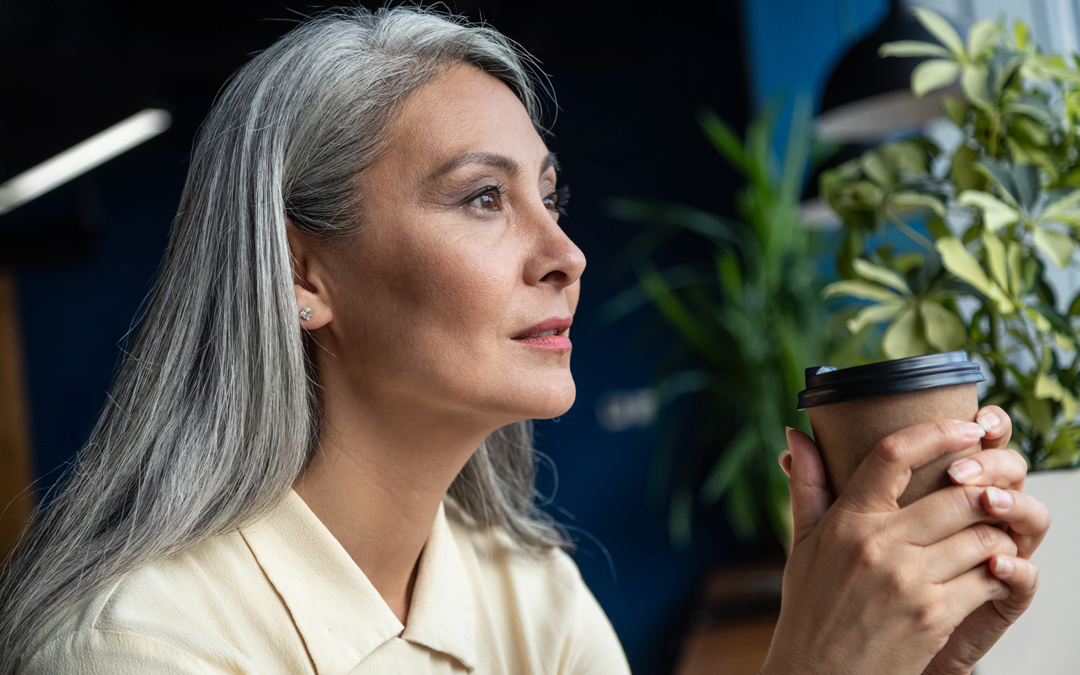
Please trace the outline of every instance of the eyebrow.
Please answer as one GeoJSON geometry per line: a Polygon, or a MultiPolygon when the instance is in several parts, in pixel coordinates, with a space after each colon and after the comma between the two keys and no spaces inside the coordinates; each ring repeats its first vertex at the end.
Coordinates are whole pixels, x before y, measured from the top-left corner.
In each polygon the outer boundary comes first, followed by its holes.
{"type": "MultiPolygon", "coordinates": [[[[468,151],[449,161],[440,166],[427,177],[429,181],[438,179],[447,174],[471,164],[481,164],[499,169],[513,176],[521,173],[521,166],[511,158],[497,153],[478,151],[468,151]]],[[[539,174],[542,174],[553,167],[557,172],[561,169],[554,152],[549,152],[542,163],[539,174]]]]}

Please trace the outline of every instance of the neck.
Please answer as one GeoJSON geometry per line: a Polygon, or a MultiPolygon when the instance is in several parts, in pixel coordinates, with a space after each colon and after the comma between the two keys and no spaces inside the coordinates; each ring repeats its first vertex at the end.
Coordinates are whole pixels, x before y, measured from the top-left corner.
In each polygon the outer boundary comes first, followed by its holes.
{"type": "Polygon", "coordinates": [[[407,618],[418,562],[442,500],[459,471],[491,429],[464,427],[443,415],[418,415],[414,407],[367,401],[363,404],[333,396],[329,387],[324,390],[324,407],[319,449],[294,489],[346,550],[404,625],[407,618]]]}

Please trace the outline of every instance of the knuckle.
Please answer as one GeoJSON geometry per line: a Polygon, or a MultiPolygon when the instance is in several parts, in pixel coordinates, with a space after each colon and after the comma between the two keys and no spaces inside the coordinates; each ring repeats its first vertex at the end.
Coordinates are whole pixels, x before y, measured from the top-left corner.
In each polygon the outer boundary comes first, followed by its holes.
{"type": "Polygon", "coordinates": [[[934,436],[939,442],[944,441],[948,441],[954,438],[958,431],[956,422],[951,420],[941,419],[935,419],[930,422],[930,427],[934,436]]]}
{"type": "Polygon", "coordinates": [[[1001,450],[1009,463],[1017,466],[1018,468],[1022,467],[1023,474],[1026,474],[1028,470],[1027,462],[1019,452],[1012,448],[1006,447],[1001,450]]]}
{"type": "Polygon", "coordinates": [[[883,460],[888,463],[900,463],[908,454],[908,444],[903,438],[894,434],[887,437],[878,443],[875,449],[876,454],[883,460]]]}
{"type": "Polygon", "coordinates": [[[986,524],[978,524],[972,527],[972,531],[981,549],[988,554],[997,553],[1007,553],[1010,555],[1015,555],[1016,547],[1015,542],[1000,529],[986,524]]]}
{"type": "Polygon", "coordinates": [[[936,633],[941,627],[946,617],[946,612],[944,606],[938,602],[924,602],[915,607],[912,618],[916,628],[921,633],[936,633]]]}
{"type": "Polygon", "coordinates": [[[856,550],[856,560],[861,567],[869,569],[878,569],[888,558],[888,553],[885,546],[878,537],[870,536],[857,543],[856,550]]]}
{"type": "Polygon", "coordinates": [[[968,515],[976,513],[980,514],[983,512],[981,501],[982,488],[953,486],[947,489],[953,500],[956,513],[960,515],[968,515]]]}

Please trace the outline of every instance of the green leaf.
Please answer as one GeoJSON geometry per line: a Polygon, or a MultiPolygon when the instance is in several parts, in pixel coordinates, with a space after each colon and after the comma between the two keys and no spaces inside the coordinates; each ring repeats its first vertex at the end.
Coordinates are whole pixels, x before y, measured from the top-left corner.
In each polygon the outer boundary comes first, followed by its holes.
{"type": "Polygon", "coordinates": [[[1014,38],[1018,48],[1022,51],[1026,50],[1030,33],[1029,28],[1025,22],[1017,20],[1014,26],[1014,38]]]}
{"type": "Polygon", "coordinates": [[[1013,173],[1007,164],[1000,164],[991,157],[977,161],[975,166],[976,170],[986,175],[1001,194],[1003,199],[1012,206],[1019,207],[1019,191],[1016,185],[1013,173]]]}
{"type": "Polygon", "coordinates": [[[965,47],[959,35],[949,22],[938,14],[929,9],[921,8],[914,8],[913,12],[921,24],[936,38],[958,58],[966,58],[965,47]]]}
{"type": "Polygon", "coordinates": [[[897,207],[898,211],[921,210],[929,209],[940,217],[944,217],[946,212],[945,207],[940,200],[930,194],[904,190],[892,193],[887,200],[887,204],[897,207]]]}
{"type": "Polygon", "coordinates": [[[1053,427],[1051,408],[1045,399],[1040,399],[1029,393],[1024,392],[1025,406],[1029,418],[1041,435],[1046,436],[1050,433],[1053,427]]]}
{"type": "Polygon", "coordinates": [[[1007,258],[1008,262],[1010,284],[1006,289],[1011,292],[1013,297],[1021,298],[1023,294],[1024,275],[1022,255],[1022,249],[1019,243],[1011,240],[1008,244],[1007,258]]]}
{"type": "Polygon", "coordinates": [[[1079,406],[1075,397],[1061,385],[1057,378],[1051,376],[1044,372],[1040,372],[1036,380],[1033,395],[1039,399],[1051,399],[1061,403],[1066,420],[1071,422],[1077,415],[1079,406]]]}
{"type": "Polygon", "coordinates": [[[897,169],[915,174],[925,174],[928,170],[926,160],[926,150],[914,142],[889,143],[880,149],[886,157],[888,162],[897,169]]]}
{"type": "Polygon", "coordinates": [[[1043,100],[1029,96],[1023,97],[1012,102],[1005,107],[1005,111],[1012,113],[1018,113],[1028,115],[1049,126],[1056,126],[1058,122],[1057,117],[1050,107],[1043,100]]]}
{"type": "Polygon", "coordinates": [[[913,93],[918,99],[931,91],[945,87],[955,82],[961,71],[961,66],[955,61],[940,59],[931,59],[921,63],[912,71],[911,84],[913,93]]]}
{"type": "Polygon", "coordinates": [[[875,209],[880,206],[883,198],[883,192],[878,186],[869,181],[858,181],[847,186],[851,192],[859,201],[868,206],[875,209]]]}
{"type": "Polygon", "coordinates": [[[656,224],[669,225],[687,229],[707,238],[720,245],[733,244],[738,245],[742,244],[742,238],[736,233],[740,226],[734,223],[730,225],[725,218],[705,211],[684,205],[617,198],[607,201],[606,210],[609,216],[616,219],[643,224],[656,224]]]}
{"type": "Polygon", "coordinates": [[[1068,265],[1076,250],[1077,244],[1071,237],[1061,232],[1044,228],[1037,228],[1034,233],[1034,241],[1036,246],[1050,257],[1058,267],[1063,268],[1068,265]]]}
{"type": "Polygon", "coordinates": [[[1039,220],[1049,222],[1072,222],[1078,216],[1077,207],[1080,206],[1080,189],[1069,192],[1063,196],[1046,205],[1039,214],[1039,220]]]}
{"type": "Polygon", "coordinates": [[[717,262],[716,262],[718,275],[721,285],[727,292],[736,297],[741,297],[743,292],[743,277],[740,265],[736,257],[732,251],[725,249],[717,257],[717,262]]]}
{"type": "Polygon", "coordinates": [[[683,302],[677,297],[661,274],[650,264],[639,269],[639,279],[643,289],[653,301],[660,312],[688,343],[708,359],[717,360],[717,343],[706,326],[702,325],[701,321],[693,316],[683,302]]]}
{"type": "Polygon", "coordinates": [[[967,47],[968,57],[973,60],[977,60],[986,53],[992,50],[994,43],[1000,34],[1001,26],[996,22],[986,19],[980,19],[971,26],[968,31],[967,47]]]}
{"type": "Polygon", "coordinates": [[[960,279],[966,282],[988,297],[994,300],[1003,314],[1010,314],[1016,309],[1004,292],[987,278],[976,258],[966,250],[962,242],[954,237],[944,237],[936,240],[935,245],[942,258],[942,264],[947,270],[960,279]]]}
{"type": "Polygon", "coordinates": [[[889,359],[897,359],[926,354],[927,348],[919,315],[914,307],[907,307],[885,333],[882,344],[883,351],[889,359]]]}
{"type": "Polygon", "coordinates": [[[879,302],[893,302],[900,298],[896,293],[876,284],[857,280],[841,280],[826,286],[822,293],[823,299],[841,295],[879,302]]]}
{"type": "Polygon", "coordinates": [[[942,105],[945,112],[949,119],[959,127],[963,127],[967,120],[967,115],[970,107],[965,101],[958,97],[949,95],[942,96],[942,105]]]}
{"type": "Polygon", "coordinates": [[[958,199],[960,203],[978,208],[983,212],[985,226],[995,231],[1003,227],[1016,222],[1020,219],[1020,213],[999,200],[989,193],[976,190],[966,190],[960,194],[958,199]]]}
{"type": "Polygon", "coordinates": [[[988,111],[994,108],[987,84],[988,72],[985,66],[968,64],[962,67],[962,73],[960,77],[962,90],[971,103],[988,111]]]}
{"type": "Polygon", "coordinates": [[[863,259],[855,259],[853,262],[854,269],[862,277],[893,289],[904,295],[911,295],[910,289],[905,279],[895,272],[887,268],[875,265],[863,259]]]}
{"type": "Polygon", "coordinates": [[[1009,276],[1007,268],[1005,245],[1002,242],[992,230],[987,228],[983,232],[982,237],[986,250],[990,271],[1000,287],[1003,289],[1009,288],[1009,276]]]}
{"type": "Polygon", "coordinates": [[[878,152],[870,151],[863,154],[860,160],[861,166],[865,174],[880,186],[887,186],[894,182],[895,176],[887,164],[878,152]]]}
{"type": "Polygon", "coordinates": [[[925,327],[925,334],[927,342],[938,351],[946,352],[960,349],[967,343],[967,332],[962,322],[957,315],[936,302],[927,300],[919,304],[920,313],[925,327]]]}
{"type": "Polygon", "coordinates": [[[813,111],[812,101],[808,95],[800,95],[794,101],[786,148],[781,167],[780,194],[784,203],[798,203],[802,190],[812,143],[811,122],[813,111]]]}
{"type": "Polygon", "coordinates": [[[1017,188],[1018,196],[1017,202],[1025,209],[1030,210],[1034,205],[1039,194],[1040,188],[1038,171],[1036,167],[1030,164],[1022,163],[1016,163],[1013,168],[1013,177],[1017,188]]]}
{"type": "Polygon", "coordinates": [[[1037,330],[1041,333],[1048,333],[1052,330],[1052,326],[1049,320],[1040,312],[1029,306],[1024,308],[1026,312],[1035,324],[1037,330]]]}
{"type": "Polygon", "coordinates": [[[964,143],[957,150],[952,159],[952,172],[954,185],[958,191],[973,190],[982,186],[982,179],[979,173],[975,168],[975,163],[979,157],[978,153],[964,143]]]}
{"type": "Polygon", "coordinates": [[[849,331],[853,334],[858,333],[865,325],[890,321],[898,315],[907,305],[903,302],[895,301],[894,302],[871,305],[864,308],[854,317],[848,321],[846,325],[849,331]]]}
{"type": "Polygon", "coordinates": [[[712,143],[735,168],[741,171],[745,170],[746,160],[745,153],[742,142],[729,126],[710,108],[700,110],[697,116],[698,122],[706,135],[712,143]]]}
{"type": "Polygon", "coordinates": [[[902,40],[882,44],[878,51],[878,56],[882,58],[891,57],[936,57],[949,59],[953,56],[948,50],[939,45],[924,41],[902,40]]]}

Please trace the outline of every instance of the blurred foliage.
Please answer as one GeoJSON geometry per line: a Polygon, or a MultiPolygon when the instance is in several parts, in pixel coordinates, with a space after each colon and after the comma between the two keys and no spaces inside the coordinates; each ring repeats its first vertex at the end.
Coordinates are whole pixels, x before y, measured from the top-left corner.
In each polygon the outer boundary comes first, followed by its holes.
{"type": "Polygon", "coordinates": [[[820,190],[842,221],[843,242],[838,257],[840,280],[825,288],[825,297],[844,296],[866,304],[847,320],[847,353],[854,361],[904,357],[966,348],[989,365],[991,383],[982,403],[1000,405],[1014,418],[1013,444],[1036,470],[1080,464],[1078,415],[1080,298],[1058,299],[1046,278],[1051,266],[1075,269],[1080,234],[1080,60],[1039,52],[1023,22],[977,20],[964,40],[944,19],[927,9],[914,10],[919,20],[941,44],[905,40],[881,46],[882,57],[931,57],[915,67],[911,85],[916,96],[951,86],[960,94],[943,96],[945,113],[960,132],[958,147],[946,150],[924,137],[884,145],[821,175],[820,190]],[[893,229],[911,239],[911,250],[898,253],[893,245],[869,246],[872,237],[893,229]]]}
{"type": "MultiPolygon", "coordinates": [[[[752,121],[743,140],[711,110],[700,113],[699,122],[708,139],[747,182],[737,196],[738,223],[685,206],[626,200],[612,202],[614,216],[665,231],[680,227],[702,236],[713,261],[702,269],[684,265],[662,270],[648,262],[637,267],[641,290],[694,354],[698,410],[692,415],[666,415],[668,429],[658,447],[653,478],[669,501],[670,534],[675,545],[689,544],[695,504],[709,508],[723,498],[732,528],[745,542],[757,544],[770,538],[787,546],[791,527],[787,479],[777,463],[778,452],[785,447],[784,426],[808,428],[805,415],[796,411],[797,394],[803,387],[803,368],[824,362],[826,324],[818,269],[824,250],[816,233],[799,226],[798,210],[811,144],[808,101],[796,102],[783,159],[773,157],[778,112],[770,107],[752,121]]],[[[686,382],[688,372],[669,367],[659,392],[666,392],[672,382],[686,382]]]]}

